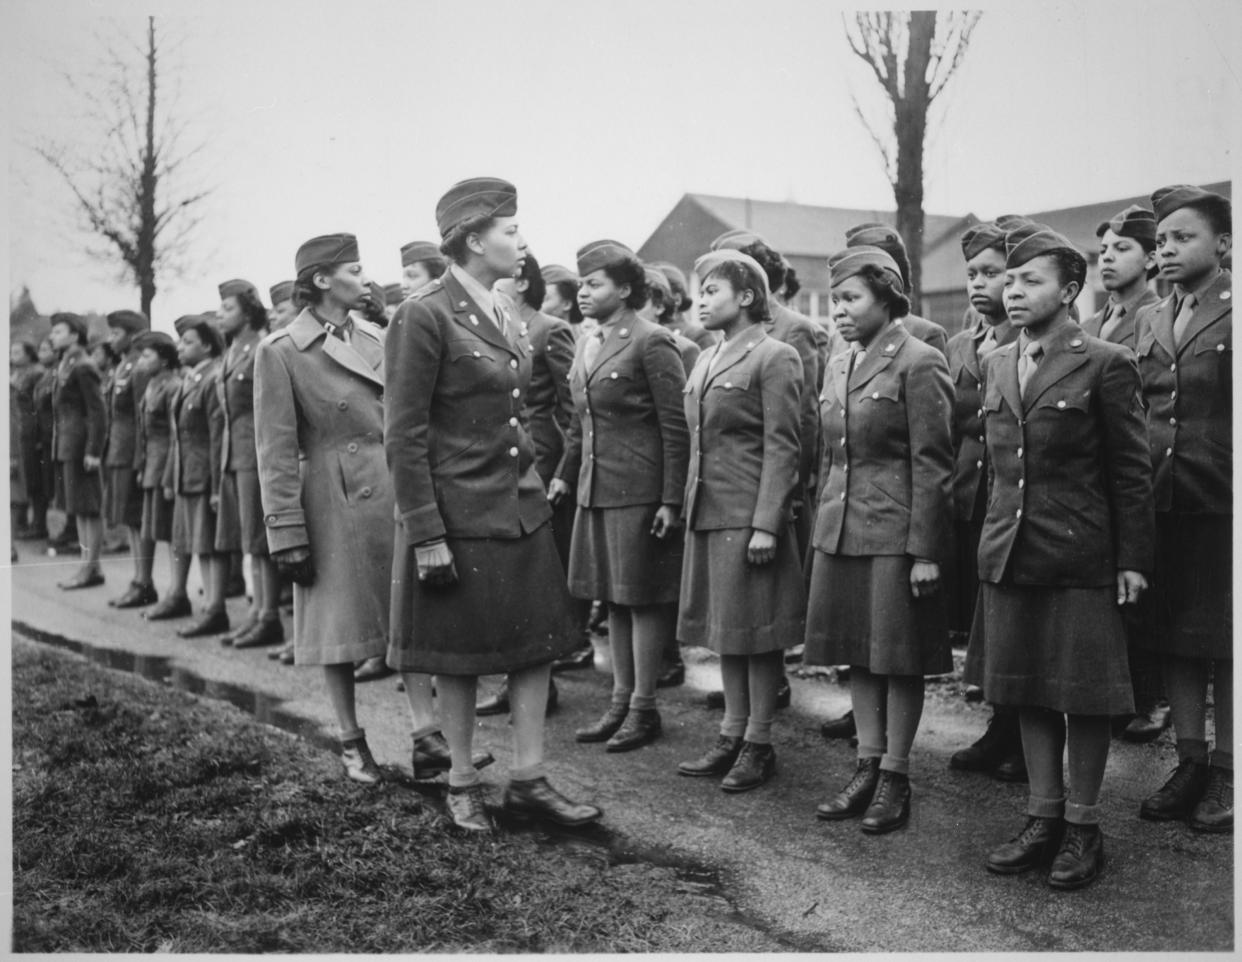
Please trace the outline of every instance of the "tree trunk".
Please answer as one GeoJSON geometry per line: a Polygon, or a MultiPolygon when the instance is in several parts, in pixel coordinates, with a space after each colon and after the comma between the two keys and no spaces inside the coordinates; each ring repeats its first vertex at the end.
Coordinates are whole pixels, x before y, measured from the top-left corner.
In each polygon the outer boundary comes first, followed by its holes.
{"type": "Polygon", "coordinates": [[[148,49],[146,55],[147,66],[146,141],[143,153],[139,203],[140,220],[137,241],[136,273],[141,293],[141,310],[149,319],[151,307],[155,294],[156,215],[157,163],[155,140],[156,97],[157,81],[157,55],[155,38],[154,17],[148,17],[148,49]]]}
{"type": "Polygon", "coordinates": [[[931,47],[936,28],[936,13],[932,11],[915,11],[910,14],[908,53],[904,65],[903,95],[895,102],[897,152],[896,177],[893,185],[896,207],[896,228],[906,244],[910,262],[909,284],[912,309],[919,313],[921,294],[921,265],[924,236],[923,154],[928,111],[930,104],[930,88],[927,74],[931,56],[931,47]]]}

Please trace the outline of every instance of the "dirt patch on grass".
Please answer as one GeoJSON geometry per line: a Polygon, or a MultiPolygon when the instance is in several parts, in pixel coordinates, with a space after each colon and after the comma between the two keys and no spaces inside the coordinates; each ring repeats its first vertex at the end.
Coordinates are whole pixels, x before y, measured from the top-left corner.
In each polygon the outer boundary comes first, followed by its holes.
{"type": "Polygon", "coordinates": [[[220,704],[100,668],[78,657],[13,638],[14,948],[19,951],[196,952],[599,952],[752,951],[779,948],[764,935],[730,919],[728,903],[693,892],[669,868],[586,858],[528,835],[463,837],[454,831],[432,801],[398,784],[368,790],[343,780],[337,759],[220,704]]]}

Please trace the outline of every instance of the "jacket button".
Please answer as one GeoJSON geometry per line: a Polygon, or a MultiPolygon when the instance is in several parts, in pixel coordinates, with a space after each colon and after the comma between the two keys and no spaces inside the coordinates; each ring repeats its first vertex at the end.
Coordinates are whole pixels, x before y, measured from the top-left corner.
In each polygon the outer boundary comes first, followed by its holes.
{"type": "Polygon", "coordinates": [[[846,442],[846,437],[841,437],[840,442],[841,446],[845,446],[846,442]]]}
{"type": "Polygon", "coordinates": [[[980,443],[985,443],[985,436],[981,434],[978,438],[978,439],[980,443]]]}
{"type": "Polygon", "coordinates": [[[1177,367],[1176,363],[1174,363],[1170,365],[1170,371],[1172,372],[1176,372],[1177,368],[1177,367]]]}
{"type": "Polygon", "coordinates": [[[843,473],[848,473],[849,468],[848,464],[844,464],[842,468],[843,473]]]}
{"type": "Polygon", "coordinates": [[[615,372],[612,372],[610,376],[612,380],[618,379],[618,373],[614,371],[615,372]]]}
{"type": "Polygon", "coordinates": [[[352,442],[347,445],[347,451],[350,453],[356,453],[358,449],[358,444],[352,442]]]}
{"type": "Polygon", "coordinates": [[[516,369],[518,367],[518,363],[516,359],[511,359],[509,364],[512,369],[516,369]]]}
{"type": "Polygon", "coordinates": [[[1170,447],[1166,449],[1166,456],[1171,457],[1174,453],[1174,448],[1170,447]]]}
{"type": "Polygon", "coordinates": [[[1016,453],[1017,459],[1023,459],[1023,447],[1018,447],[1016,453]]]}
{"type": "Polygon", "coordinates": [[[368,486],[361,489],[360,494],[363,498],[369,498],[372,493],[372,488],[368,486]]]}
{"type": "Polygon", "coordinates": [[[1177,420],[1174,416],[1169,419],[1170,426],[1176,426],[1177,422],[1177,420]]]}
{"type": "Polygon", "coordinates": [[[840,500],[844,502],[846,499],[846,493],[843,492],[840,496],[840,500]]]}
{"type": "Polygon", "coordinates": [[[473,357],[477,358],[481,358],[481,354],[479,351],[475,350],[474,352],[473,350],[473,357]]]}
{"type": "Polygon", "coordinates": [[[509,425],[512,427],[518,427],[518,419],[515,417],[511,417],[509,420],[509,425]]]}
{"type": "Polygon", "coordinates": [[[1066,402],[1063,400],[1058,400],[1056,405],[1058,409],[1064,409],[1066,406],[1066,402]]]}
{"type": "Polygon", "coordinates": [[[508,452],[511,457],[517,457],[519,452],[517,447],[511,447],[508,452]]]}
{"type": "Polygon", "coordinates": [[[979,408],[977,414],[977,416],[981,418],[983,417],[985,412],[983,408],[979,408]]]}
{"type": "Polygon", "coordinates": [[[266,520],[270,523],[274,523],[277,521],[277,517],[274,515],[269,515],[266,520]]]}
{"type": "Polygon", "coordinates": [[[977,460],[976,463],[976,468],[978,469],[982,469],[983,465],[983,461],[981,460],[977,460]]]}
{"type": "Polygon", "coordinates": [[[872,399],[874,400],[878,400],[879,396],[878,392],[873,392],[872,399]]]}
{"type": "Polygon", "coordinates": [[[515,398],[519,398],[521,393],[520,389],[514,388],[511,395],[515,398]]]}
{"type": "Polygon", "coordinates": [[[1016,518],[1021,518],[1022,514],[1022,510],[1023,509],[1019,508],[1016,511],[1016,518]]]}
{"type": "Polygon", "coordinates": [[[1170,399],[1176,399],[1177,395],[1177,391],[1173,390],[1170,395],[1170,399]]]}
{"type": "Polygon", "coordinates": [[[345,400],[340,400],[336,403],[339,410],[345,410],[349,407],[345,400]]]}
{"type": "Polygon", "coordinates": [[[1024,478],[1020,478],[1017,483],[1017,487],[1020,489],[1024,489],[1024,478]]]}

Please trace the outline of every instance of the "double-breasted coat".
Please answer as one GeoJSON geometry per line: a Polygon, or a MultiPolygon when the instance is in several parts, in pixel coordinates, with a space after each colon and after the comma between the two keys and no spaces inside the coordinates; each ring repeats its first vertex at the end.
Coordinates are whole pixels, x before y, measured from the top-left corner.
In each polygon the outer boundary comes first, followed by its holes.
{"type": "Polygon", "coordinates": [[[1019,341],[1000,347],[987,360],[984,408],[990,480],[987,512],[978,550],[979,579],[983,582],[971,640],[969,678],[983,685],[987,698],[999,704],[1032,705],[1078,714],[1118,714],[1132,709],[1125,636],[1115,596],[1118,570],[1151,571],[1153,560],[1153,514],[1150,464],[1137,366],[1129,349],[1084,335],[1078,324],[1068,320],[1042,337],[1043,355],[1024,392],[1018,388],[1019,341]]]}
{"type": "Polygon", "coordinates": [[[399,521],[393,567],[393,634],[387,662],[398,669],[471,676],[512,671],[551,661],[575,647],[568,618],[569,599],[550,524],[551,510],[537,470],[536,447],[522,413],[533,367],[529,331],[508,297],[493,295],[499,318],[480,305],[451,269],[402,303],[388,330],[387,367],[391,374],[386,412],[387,457],[393,480],[399,521]],[[457,580],[449,587],[427,587],[418,582],[415,546],[444,538],[454,558],[457,580]]]}
{"type": "Polygon", "coordinates": [[[853,351],[841,352],[831,359],[819,399],[822,433],[821,486],[813,533],[805,659],[812,664],[852,664],[881,674],[912,675],[950,670],[943,592],[915,600],[909,577],[916,560],[944,563],[949,553],[953,456],[950,431],[952,391],[946,358],[894,320],[876,335],[860,363],[853,351]]]}
{"type": "Polygon", "coordinates": [[[101,470],[86,471],[84,463],[85,456],[102,458],[107,432],[107,420],[100,372],[81,345],[73,345],[66,350],[57,367],[53,384],[53,447],[56,466],[57,490],[62,508],[69,514],[94,517],[102,514],[103,488],[101,470]]]}
{"type": "Polygon", "coordinates": [[[768,336],[760,324],[703,354],[685,387],[685,408],[690,437],[690,456],[683,513],[687,527],[687,544],[682,573],[677,637],[685,643],[706,645],[723,654],[755,654],[784,647],[800,638],[805,624],[805,595],[800,556],[791,526],[791,505],[799,486],[802,368],[795,349],[768,336]],[[752,530],[777,535],[777,555],[763,567],[748,564],[747,552],[752,530]]]}
{"type": "Polygon", "coordinates": [[[1170,654],[1206,658],[1232,658],[1232,292],[1230,271],[1222,271],[1201,293],[1180,343],[1172,335],[1177,304],[1174,294],[1138,312],[1136,350],[1142,380],[1152,465],[1157,527],[1157,566],[1152,588],[1144,604],[1140,645],[1170,654]]]}
{"type": "Polygon", "coordinates": [[[1144,289],[1140,296],[1130,303],[1119,305],[1115,308],[1108,304],[1082,323],[1083,332],[1090,336],[1099,338],[1104,324],[1110,317],[1110,310],[1119,310],[1123,312],[1118,324],[1109,332],[1108,341],[1134,349],[1136,344],[1136,318],[1141,309],[1159,302],[1160,298],[1151,289],[1144,289]]]}
{"type": "Polygon", "coordinates": [[[308,547],[315,570],[314,584],[294,586],[295,663],[314,665],[341,664],[383,654],[388,643],[394,500],[384,452],[384,332],[372,324],[354,319],[349,344],[328,332],[307,309],[288,326],[266,337],[254,352],[255,434],[261,494],[268,541],[272,552],[308,547]]]}

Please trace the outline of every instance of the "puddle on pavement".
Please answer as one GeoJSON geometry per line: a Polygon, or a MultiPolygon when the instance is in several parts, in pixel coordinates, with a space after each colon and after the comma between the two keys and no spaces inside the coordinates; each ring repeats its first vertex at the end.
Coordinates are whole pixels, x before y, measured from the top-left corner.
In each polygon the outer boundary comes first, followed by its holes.
{"type": "MultiPolygon", "coordinates": [[[[724,873],[720,868],[675,854],[669,848],[647,844],[598,825],[576,829],[551,826],[545,823],[512,820],[499,811],[496,818],[505,831],[533,835],[538,845],[556,849],[562,854],[604,868],[633,865],[671,870],[680,891],[703,900],[707,913],[764,933],[782,944],[789,942],[761,921],[743,912],[726,892],[724,873]]],[[[72,652],[109,669],[130,673],[175,689],[224,701],[253,716],[256,720],[306,740],[333,753],[339,753],[339,743],[314,722],[283,709],[281,699],[247,687],[206,678],[173,663],[169,657],[142,654],[75,641],[14,620],[12,630],[34,641],[72,652]]],[[[438,793],[444,780],[416,781],[399,770],[384,766],[388,779],[416,791],[438,793]]]]}

